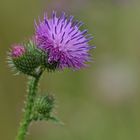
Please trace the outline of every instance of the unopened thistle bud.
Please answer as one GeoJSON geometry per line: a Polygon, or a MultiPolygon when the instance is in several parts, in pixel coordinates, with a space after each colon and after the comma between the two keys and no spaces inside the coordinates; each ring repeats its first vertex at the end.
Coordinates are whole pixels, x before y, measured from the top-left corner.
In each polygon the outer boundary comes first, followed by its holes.
{"type": "Polygon", "coordinates": [[[37,48],[32,42],[28,42],[30,43],[27,43],[23,45],[17,45],[13,46],[10,52],[10,56],[9,57],[10,59],[10,63],[13,67],[15,69],[19,72],[21,72],[28,75],[35,76],[36,76],[42,71],[45,59],[45,56],[41,50],[37,49],[37,48]]]}
{"type": "Polygon", "coordinates": [[[51,114],[53,110],[55,105],[54,104],[54,97],[51,95],[47,95],[45,96],[41,96],[37,97],[34,103],[33,111],[32,115],[33,113],[32,119],[35,120],[43,120],[41,119],[49,120],[51,118],[51,114]]]}

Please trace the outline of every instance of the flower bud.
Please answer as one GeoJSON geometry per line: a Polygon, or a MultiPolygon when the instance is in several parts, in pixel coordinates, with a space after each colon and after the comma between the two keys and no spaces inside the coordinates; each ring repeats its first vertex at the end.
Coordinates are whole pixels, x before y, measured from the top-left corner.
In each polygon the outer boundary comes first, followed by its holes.
{"type": "Polygon", "coordinates": [[[52,112],[54,108],[54,97],[50,95],[45,95],[47,96],[42,96],[36,97],[35,102],[34,100],[34,105],[32,111],[31,119],[36,121],[39,120],[51,120],[55,118],[56,117],[52,117],[52,112]]]}
{"type": "Polygon", "coordinates": [[[47,114],[50,114],[52,111],[54,107],[54,97],[51,95],[47,95],[45,96],[40,96],[35,100],[34,109],[40,114],[45,114],[43,115],[47,114]]]}
{"type": "Polygon", "coordinates": [[[43,64],[45,60],[45,56],[41,50],[37,49],[37,47],[31,42],[29,42],[25,44],[23,45],[25,46],[21,45],[17,45],[13,46],[10,52],[10,62],[18,72],[21,72],[28,75],[33,76],[37,76],[42,70],[44,66],[43,65],[43,64]]]}

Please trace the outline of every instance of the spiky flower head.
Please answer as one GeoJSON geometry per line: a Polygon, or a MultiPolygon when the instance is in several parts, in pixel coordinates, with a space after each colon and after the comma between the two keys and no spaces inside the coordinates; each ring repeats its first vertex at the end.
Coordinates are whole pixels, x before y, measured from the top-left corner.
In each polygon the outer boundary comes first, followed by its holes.
{"type": "Polygon", "coordinates": [[[33,76],[37,76],[40,72],[41,68],[43,67],[45,59],[45,56],[43,52],[36,47],[34,43],[30,41],[31,42],[26,43],[23,45],[18,45],[12,46],[11,50],[10,50],[8,58],[10,60],[8,61],[10,66],[19,73],[21,72],[22,73],[33,76]]]}
{"type": "Polygon", "coordinates": [[[51,18],[48,18],[46,14],[44,17],[44,20],[39,22],[38,26],[35,22],[35,27],[36,31],[35,36],[37,47],[43,50],[47,55],[46,64],[53,65],[53,64],[57,64],[57,68],[61,69],[65,68],[80,69],[80,68],[85,66],[86,64],[90,59],[89,51],[92,47],[89,45],[89,41],[93,38],[88,34],[87,35],[87,30],[80,31],[79,27],[83,25],[83,22],[73,21],[73,16],[67,17],[64,12],[60,17],[57,17],[56,12],[53,12],[51,18]]]}

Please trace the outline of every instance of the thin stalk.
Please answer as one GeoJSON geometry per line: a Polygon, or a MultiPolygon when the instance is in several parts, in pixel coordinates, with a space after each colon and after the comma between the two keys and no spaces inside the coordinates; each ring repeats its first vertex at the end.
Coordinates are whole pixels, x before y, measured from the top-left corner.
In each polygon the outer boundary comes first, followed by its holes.
{"type": "Polygon", "coordinates": [[[25,110],[23,119],[20,124],[20,125],[16,139],[17,140],[24,140],[28,130],[28,128],[32,120],[31,119],[32,108],[34,103],[34,99],[35,99],[38,87],[38,84],[41,74],[39,76],[35,77],[30,77],[29,80],[28,89],[28,93],[25,105],[25,109],[23,110],[25,110]]]}

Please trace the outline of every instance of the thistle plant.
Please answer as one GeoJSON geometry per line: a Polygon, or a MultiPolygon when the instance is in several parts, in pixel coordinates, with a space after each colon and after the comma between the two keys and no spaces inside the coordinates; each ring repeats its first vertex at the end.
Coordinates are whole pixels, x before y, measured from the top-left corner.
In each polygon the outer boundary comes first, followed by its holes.
{"type": "Polygon", "coordinates": [[[43,21],[39,20],[39,22],[35,22],[35,32],[33,36],[33,39],[21,44],[13,45],[10,50],[8,54],[8,60],[9,64],[16,73],[19,74],[21,73],[27,75],[28,79],[28,85],[27,89],[28,95],[25,103],[24,114],[22,121],[21,121],[17,136],[16,135],[16,140],[25,140],[26,135],[28,131],[29,126],[31,122],[36,121],[46,120],[47,121],[51,120],[58,123],[62,122],[55,116],[53,112],[55,107],[55,101],[54,96],[49,94],[45,95],[38,95],[38,84],[41,77],[44,71],[53,72],[63,70],[66,68],[69,68],[75,70],[81,69],[87,65],[87,62],[91,60],[91,57],[89,53],[90,49],[95,48],[91,46],[90,47],[89,42],[92,38],[88,33],[87,35],[87,30],[80,31],[80,27],[84,24],[81,22],[73,20],[74,16],[67,17],[64,12],[58,17],[54,11],[49,19],[45,13],[43,21]]]}

